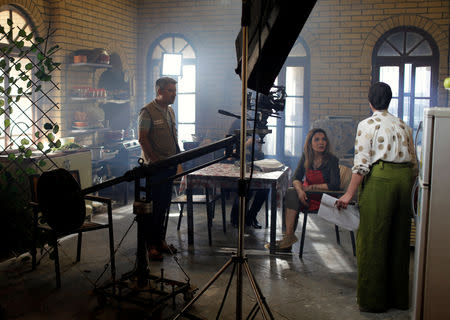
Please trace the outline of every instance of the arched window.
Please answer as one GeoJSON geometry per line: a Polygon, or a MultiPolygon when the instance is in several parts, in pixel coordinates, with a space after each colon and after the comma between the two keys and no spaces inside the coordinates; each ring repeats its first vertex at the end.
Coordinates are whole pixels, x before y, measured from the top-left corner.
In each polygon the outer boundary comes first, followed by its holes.
{"type": "Polygon", "coordinates": [[[412,127],[415,131],[423,116],[423,109],[427,107],[431,107],[435,106],[437,102],[438,68],[439,55],[437,47],[433,39],[427,33],[420,29],[411,27],[400,27],[391,30],[382,36],[377,42],[373,50],[372,63],[372,79],[374,82],[381,81],[390,85],[393,93],[393,97],[388,111],[402,119],[412,127]]]}
{"type": "MultiPolygon", "coordinates": [[[[0,84],[4,89],[0,94],[0,150],[11,149],[15,149],[19,147],[21,138],[29,138],[33,136],[33,122],[35,118],[35,109],[29,99],[20,99],[18,102],[15,98],[18,93],[19,88],[26,88],[27,81],[20,79],[14,83],[8,82],[12,79],[24,78],[23,75],[18,76],[22,69],[14,67],[19,63],[23,66],[30,63],[31,54],[19,58],[15,49],[13,51],[7,54],[1,51],[0,58],[0,63],[3,67],[2,70],[9,70],[8,74],[0,74],[0,84]],[[7,99],[4,93],[10,91],[11,99],[7,99]],[[8,57],[14,57],[13,63],[8,57]]],[[[23,42],[22,51],[30,47],[34,41],[34,37],[28,38],[22,36],[22,29],[28,36],[32,30],[30,23],[24,15],[15,8],[10,6],[5,6],[0,8],[0,24],[4,29],[5,34],[0,33],[0,49],[12,45],[11,40],[16,41],[23,42]],[[10,32],[12,37],[4,36],[10,32]]],[[[26,73],[29,78],[32,79],[32,70],[28,70],[26,73]]]]}
{"type": "Polygon", "coordinates": [[[295,166],[302,152],[303,143],[304,137],[307,132],[309,125],[309,68],[310,63],[309,56],[309,51],[305,43],[301,40],[297,40],[290,53],[276,80],[275,84],[285,86],[287,96],[285,109],[280,120],[269,116],[268,127],[273,132],[266,136],[263,148],[264,152],[267,156],[275,156],[290,165],[295,166]]]}
{"type": "Polygon", "coordinates": [[[195,134],[196,108],[196,55],[194,50],[190,44],[180,35],[165,35],[157,40],[153,45],[148,56],[149,65],[147,95],[148,101],[156,96],[154,84],[159,77],[164,76],[162,72],[163,54],[175,54],[181,56],[181,75],[178,76],[168,75],[178,81],[177,88],[177,98],[173,106],[176,116],[178,134],[179,148],[183,148],[182,141],[192,141],[192,134],[195,134]]]}

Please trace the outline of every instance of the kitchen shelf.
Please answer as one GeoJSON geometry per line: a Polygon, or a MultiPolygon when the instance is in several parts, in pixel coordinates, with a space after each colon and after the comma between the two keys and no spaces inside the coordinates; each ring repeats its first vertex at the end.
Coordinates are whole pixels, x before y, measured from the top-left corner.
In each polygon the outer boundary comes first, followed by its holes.
{"type": "MultiPolygon", "coordinates": [[[[87,62],[77,63],[71,63],[73,60],[65,64],[66,70],[66,96],[65,101],[69,106],[70,111],[73,112],[72,121],[76,121],[76,112],[83,112],[91,118],[86,120],[92,123],[96,123],[96,120],[102,121],[98,108],[102,111],[99,107],[106,106],[103,111],[105,114],[105,119],[110,120],[108,116],[112,118],[111,114],[106,114],[110,111],[115,112],[113,105],[117,105],[119,109],[124,110],[124,106],[129,109],[127,103],[131,102],[128,91],[127,93],[120,91],[117,92],[113,91],[109,92],[104,86],[99,84],[104,74],[106,78],[116,70],[109,64],[87,62]]],[[[73,127],[64,133],[68,136],[76,136],[93,145],[97,145],[97,142],[105,139],[103,133],[112,128],[97,128],[89,127],[83,128],[73,127]]],[[[113,127],[115,123],[111,123],[113,127]]]]}
{"type": "Polygon", "coordinates": [[[109,103],[118,104],[122,104],[130,102],[130,99],[108,99],[99,101],[101,103],[109,103]]]}
{"type": "Polygon", "coordinates": [[[112,68],[112,66],[108,64],[92,63],[71,63],[70,66],[75,67],[83,67],[100,68],[112,68]]]}
{"type": "Polygon", "coordinates": [[[118,104],[122,104],[130,102],[130,99],[113,99],[97,98],[91,97],[93,98],[87,97],[70,97],[70,100],[74,101],[83,102],[97,102],[103,104],[109,103],[118,104]]]}
{"type": "Polygon", "coordinates": [[[111,128],[87,128],[83,129],[75,129],[68,131],[68,134],[71,135],[78,135],[94,133],[111,130],[109,129],[111,128]]]}
{"type": "Polygon", "coordinates": [[[70,97],[70,100],[75,101],[91,102],[95,102],[104,103],[109,102],[103,97],[98,98],[92,97],[70,97]]]}

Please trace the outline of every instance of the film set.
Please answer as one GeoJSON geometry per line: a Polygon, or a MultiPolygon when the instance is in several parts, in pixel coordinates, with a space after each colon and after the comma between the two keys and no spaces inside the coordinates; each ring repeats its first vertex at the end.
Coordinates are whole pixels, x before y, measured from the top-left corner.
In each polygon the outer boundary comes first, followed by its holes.
{"type": "Polygon", "coordinates": [[[450,262],[445,196],[450,175],[445,169],[450,147],[445,141],[450,123],[450,5],[448,1],[416,0],[194,0],[138,1],[134,0],[30,1],[8,0],[0,4],[0,212],[5,228],[0,237],[0,319],[366,319],[429,320],[450,318],[444,295],[450,284],[447,274],[450,262]]]}

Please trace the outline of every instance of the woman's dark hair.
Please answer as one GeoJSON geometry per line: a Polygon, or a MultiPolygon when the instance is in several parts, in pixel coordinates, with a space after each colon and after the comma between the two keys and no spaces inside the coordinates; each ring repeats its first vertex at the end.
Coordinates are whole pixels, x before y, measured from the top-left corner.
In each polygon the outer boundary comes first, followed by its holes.
{"type": "Polygon", "coordinates": [[[323,162],[326,163],[330,157],[331,153],[331,148],[328,137],[324,129],[318,128],[314,128],[309,131],[306,138],[303,150],[304,155],[305,159],[304,165],[306,170],[312,168],[313,163],[314,159],[314,152],[312,148],[312,140],[315,134],[318,133],[323,133],[326,141],[327,142],[325,150],[323,154],[323,162]]]}
{"type": "Polygon", "coordinates": [[[384,110],[388,109],[390,101],[391,101],[392,97],[392,92],[390,87],[388,84],[381,82],[377,82],[370,87],[368,95],[368,99],[372,106],[377,110],[384,110]]]}

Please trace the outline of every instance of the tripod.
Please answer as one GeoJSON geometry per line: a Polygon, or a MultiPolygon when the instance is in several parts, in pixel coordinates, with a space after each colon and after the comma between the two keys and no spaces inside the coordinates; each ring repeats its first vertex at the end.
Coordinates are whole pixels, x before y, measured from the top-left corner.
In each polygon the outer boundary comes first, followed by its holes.
{"type": "Polygon", "coordinates": [[[247,97],[247,84],[248,72],[247,68],[248,52],[248,29],[250,17],[249,4],[249,0],[242,0],[242,7],[242,83],[241,102],[240,145],[240,177],[238,181],[239,206],[238,225],[238,241],[237,254],[233,255],[225,264],[208,282],[200,291],[180,312],[174,319],[179,319],[193,303],[201,297],[229,266],[233,265],[232,271],[219,309],[216,318],[217,320],[221,313],[230,288],[233,277],[236,271],[236,319],[242,319],[242,298],[243,268],[247,275],[257,301],[251,310],[248,318],[255,316],[258,311],[260,311],[264,319],[274,319],[269,307],[250,269],[247,258],[244,254],[244,221],[246,202],[246,194],[248,182],[245,178],[246,172],[245,154],[247,97]]]}

